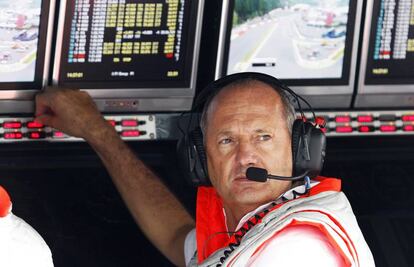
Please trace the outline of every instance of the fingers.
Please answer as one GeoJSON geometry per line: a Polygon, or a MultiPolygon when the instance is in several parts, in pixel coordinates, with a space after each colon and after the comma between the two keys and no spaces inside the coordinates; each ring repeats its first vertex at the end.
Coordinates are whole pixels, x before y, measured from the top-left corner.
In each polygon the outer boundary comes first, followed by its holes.
{"type": "Polygon", "coordinates": [[[84,138],[90,135],[91,129],[95,129],[98,131],[107,125],[91,97],[86,93],[78,90],[66,89],[46,88],[44,91],[36,96],[36,121],[64,132],[69,135],[84,138]]]}
{"type": "Polygon", "coordinates": [[[54,113],[52,109],[52,105],[53,101],[52,96],[50,93],[46,93],[44,92],[36,95],[35,108],[35,121],[36,121],[45,125],[52,126],[53,128],[53,119],[54,113]]]}
{"type": "Polygon", "coordinates": [[[53,117],[49,115],[44,114],[42,115],[36,115],[36,117],[34,119],[35,121],[44,125],[54,127],[53,122],[53,117]]]}
{"type": "Polygon", "coordinates": [[[38,94],[37,96],[36,94],[35,109],[35,115],[36,117],[40,115],[46,114],[46,113],[50,112],[50,105],[47,97],[46,97],[42,94],[38,94]]]}

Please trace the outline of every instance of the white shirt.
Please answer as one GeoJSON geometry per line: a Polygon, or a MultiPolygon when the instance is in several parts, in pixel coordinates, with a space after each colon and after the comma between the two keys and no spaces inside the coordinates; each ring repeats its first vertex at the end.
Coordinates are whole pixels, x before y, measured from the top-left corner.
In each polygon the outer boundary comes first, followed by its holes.
{"type": "MultiPolygon", "coordinates": [[[[326,236],[318,229],[314,227],[305,225],[301,226],[289,227],[282,231],[273,238],[249,261],[248,266],[254,267],[267,266],[315,266],[322,267],[343,266],[343,260],[341,256],[335,248],[334,249],[326,236]]],[[[195,227],[187,234],[184,245],[184,254],[187,266],[197,250],[196,235],[195,227]]],[[[235,229],[239,229],[251,217],[259,211],[264,209],[269,203],[261,206],[245,215],[240,221],[235,229]]],[[[287,196],[294,190],[290,190],[283,195],[287,196]]],[[[312,181],[311,187],[319,183],[312,181]]],[[[225,213],[223,208],[224,216],[225,213]]]]}
{"type": "MultiPolygon", "coordinates": [[[[248,266],[254,267],[267,266],[316,266],[323,267],[342,266],[343,262],[340,254],[331,245],[324,234],[319,230],[311,226],[298,226],[296,227],[290,227],[283,231],[265,245],[249,262],[248,266]]],[[[196,251],[196,241],[195,228],[187,234],[184,249],[186,265],[188,264],[196,251]]]]}
{"type": "Polygon", "coordinates": [[[53,263],[51,251],[46,243],[36,230],[35,230],[28,224],[25,221],[11,213],[11,211],[4,217],[0,217],[0,266],[9,267],[53,267],[53,263]]]}
{"type": "Polygon", "coordinates": [[[287,228],[277,235],[269,242],[256,254],[249,261],[248,266],[254,267],[267,266],[316,266],[321,267],[344,266],[343,259],[336,249],[332,247],[326,236],[318,229],[312,226],[302,225],[287,228]]]}

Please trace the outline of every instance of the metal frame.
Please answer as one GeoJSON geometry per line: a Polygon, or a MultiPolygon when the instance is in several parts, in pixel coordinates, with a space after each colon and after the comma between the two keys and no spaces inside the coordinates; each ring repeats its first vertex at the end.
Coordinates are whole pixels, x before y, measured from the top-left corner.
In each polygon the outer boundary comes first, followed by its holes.
{"type": "Polygon", "coordinates": [[[215,76],[215,80],[221,78],[223,71],[224,51],[226,38],[227,26],[228,18],[227,18],[229,10],[229,4],[230,6],[229,0],[223,0],[222,5],[222,9],[220,22],[219,37],[219,41],[217,53],[215,76]]]}
{"type": "MultiPolygon", "coordinates": [[[[125,111],[173,111],[190,110],[191,108],[195,92],[199,53],[201,40],[202,22],[204,7],[204,0],[199,0],[197,12],[197,22],[195,30],[194,49],[192,63],[192,70],[189,88],[153,88],[149,89],[135,88],[116,88],[116,90],[106,89],[96,89],[92,88],[82,89],[90,94],[96,103],[100,111],[110,112],[115,110],[106,104],[108,100],[121,101],[127,99],[131,99],[139,103],[134,109],[125,111]]],[[[67,0],[62,0],[60,4],[57,39],[56,44],[55,59],[53,73],[53,84],[58,86],[60,67],[60,62],[62,55],[62,44],[67,0]]],[[[115,111],[120,111],[118,107],[115,111]]]]}

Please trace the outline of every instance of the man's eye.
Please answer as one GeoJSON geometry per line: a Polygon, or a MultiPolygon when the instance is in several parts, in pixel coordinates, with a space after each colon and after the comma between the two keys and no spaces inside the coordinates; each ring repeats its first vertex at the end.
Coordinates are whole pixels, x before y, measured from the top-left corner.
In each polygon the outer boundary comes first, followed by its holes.
{"type": "Polygon", "coordinates": [[[260,141],[266,141],[271,139],[271,136],[269,135],[260,135],[259,138],[260,141]]]}
{"type": "Polygon", "coordinates": [[[233,141],[229,138],[223,138],[225,139],[221,139],[219,142],[219,144],[228,144],[232,142],[233,141]]]}

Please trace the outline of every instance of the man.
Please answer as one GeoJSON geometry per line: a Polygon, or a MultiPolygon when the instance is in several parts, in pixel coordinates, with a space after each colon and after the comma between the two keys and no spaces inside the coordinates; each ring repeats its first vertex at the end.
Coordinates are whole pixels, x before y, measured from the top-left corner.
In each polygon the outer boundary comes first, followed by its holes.
{"type": "Polygon", "coordinates": [[[49,90],[37,96],[36,111],[37,121],[61,130],[71,135],[84,138],[99,155],[112,177],[114,182],[139,226],[158,249],[175,264],[179,266],[201,264],[208,266],[224,264],[236,266],[250,265],[254,266],[281,265],[285,264],[294,265],[306,264],[316,266],[373,266],[372,256],[357,225],[348,203],[342,193],[335,192],[326,197],[331,182],[315,182],[310,192],[311,203],[316,203],[317,214],[306,213],[298,204],[308,199],[293,200],[302,188],[292,188],[292,182],[274,180],[261,183],[250,181],[246,178],[246,168],[253,166],[267,169],[269,173],[284,176],[292,176],[291,126],[294,116],[292,108],[281,91],[259,80],[249,79],[230,84],[221,89],[205,109],[202,122],[209,175],[213,188],[200,188],[198,195],[196,236],[194,230],[194,221],[182,206],[160,181],[128,148],[109,124],[101,116],[89,96],[83,92],[66,90],[62,91],[49,90]],[[320,205],[331,204],[339,200],[341,205],[334,207],[334,212],[324,211],[326,216],[321,219],[320,205]],[[346,215],[339,214],[338,225],[332,226],[328,216],[334,216],[338,210],[346,215]],[[280,217],[279,210],[283,211],[290,218],[280,217]],[[345,231],[340,223],[346,223],[350,233],[345,231]],[[256,235],[263,228],[267,234],[256,235]],[[298,215],[289,213],[289,209],[296,210],[298,215]],[[269,230],[266,225],[274,225],[269,230]],[[280,221],[285,225],[276,225],[280,221]],[[255,242],[259,238],[267,239],[255,242]],[[291,223],[295,221],[307,223],[291,223]],[[196,249],[196,256],[192,257],[196,249]]]}

